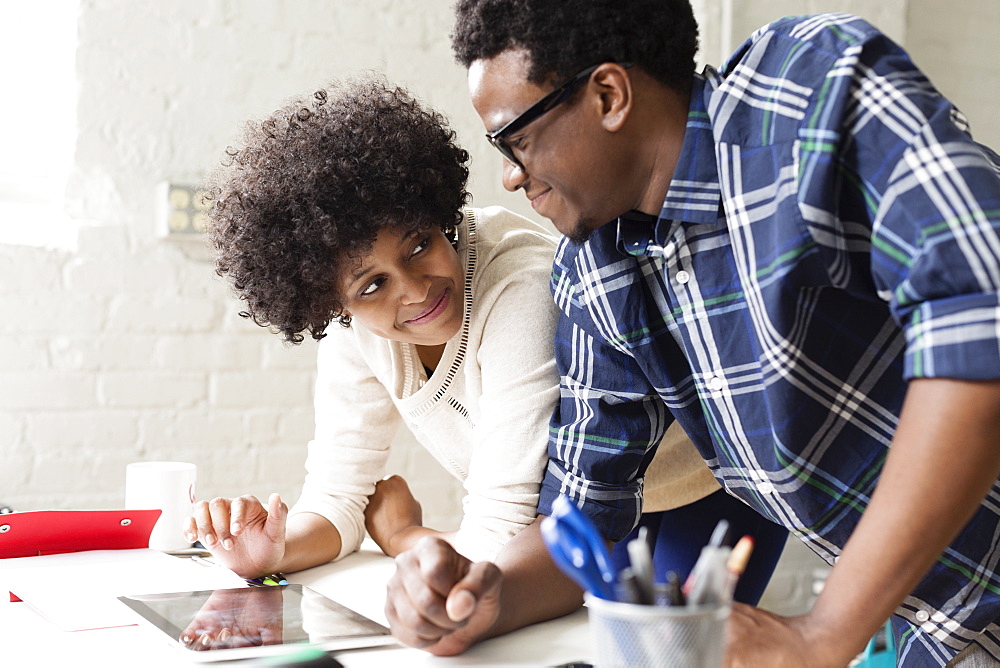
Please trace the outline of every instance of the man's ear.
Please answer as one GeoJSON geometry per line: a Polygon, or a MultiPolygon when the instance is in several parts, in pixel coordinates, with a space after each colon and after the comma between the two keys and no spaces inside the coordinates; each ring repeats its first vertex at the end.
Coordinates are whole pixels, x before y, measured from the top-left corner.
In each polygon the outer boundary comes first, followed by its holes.
{"type": "Polygon", "coordinates": [[[617,132],[625,123],[631,112],[634,101],[634,94],[633,81],[628,69],[617,63],[607,62],[601,64],[594,72],[591,78],[591,83],[596,89],[600,97],[602,126],[609,132],[617,132]]]}

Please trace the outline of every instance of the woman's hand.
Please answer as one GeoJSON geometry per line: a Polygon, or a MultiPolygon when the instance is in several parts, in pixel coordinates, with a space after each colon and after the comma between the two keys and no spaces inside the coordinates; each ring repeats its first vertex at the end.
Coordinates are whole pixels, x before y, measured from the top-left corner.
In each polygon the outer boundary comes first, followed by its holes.
{"type": "Polygon", "coordinates": [[[239,589],[223,589],[214,591],[178,639],[191,649],[198,651],[281,644],[283,632],[283,592],[281,587],[262,587],[239,589]]]}
{"type": "Polygon", "coordinates": [[[410,548],[421,536],[434,532],[423,527],[421,505],[413,496],[405,480],[401,476],[393,475],[378,482],[365,511],[365,525],[370,536],[388,556],[394,557],[410,548]]]}
{"type": "Polygon", "coordinates": [[[208,502],[200,501],[195,504],[193,517],[188,518],[185,536],[190,541],[200,540],[218,562],[245,578],[256,577],[278,572],[285,554],[285,532],[288,509],[277,494],[271,494],[266,509],[255,496],[247,495],[232,499],[219,497],[208,502]]]}

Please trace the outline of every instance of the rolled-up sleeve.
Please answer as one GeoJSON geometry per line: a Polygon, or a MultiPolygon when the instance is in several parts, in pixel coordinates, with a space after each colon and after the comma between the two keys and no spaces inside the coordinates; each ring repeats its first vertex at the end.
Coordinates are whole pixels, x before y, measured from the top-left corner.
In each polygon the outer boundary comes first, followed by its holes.
{"type": "MultiPolygon", "coordinates": [[[[873,224],[872,265],[877,288],[889,301],[895,319],[905,331],[907,344],[904,373],[906,378],[945,377],[974,380],[1000,378],[1000,188],[1000,157],[970,139],[961,116],[944,98],[912,95],[903,99],[910,115],[921,119],[912,136],[900,137],[899,157],[886,182],[873,224]]],[[[859,172],[866,181],[879,187],[878,170],[882,162],[873,157],[871,164],[860,159],[859,172]]]]}
{"type": "MultiPolygon", "coordinates": [[[[555,344],[557,367],[560,374],[560,398],[550,425],[549,460],[540,495],[539,512],[549,515],[554,498],[563,493],[573,499],[595,523],[607,540],[622,540],[638,521],[642,506],[642,475],[672,419],[663,401],[655,392],[632,356],[593,335],[564,313],[559,319],[555,344]]],[[[574,317],[586,317],[581,309],[574,317]]]]}

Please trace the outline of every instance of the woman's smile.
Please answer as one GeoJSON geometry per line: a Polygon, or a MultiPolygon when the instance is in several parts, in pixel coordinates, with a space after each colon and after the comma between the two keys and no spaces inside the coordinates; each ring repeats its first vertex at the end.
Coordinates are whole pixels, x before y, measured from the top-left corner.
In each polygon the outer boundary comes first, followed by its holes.
{"type": "Polygon", "coordinates": [[[370,252],[353,272],[342,279],[344,302],[353,320],[373,333],[384,338],[426,346],[443,344],[458,333],[463,323],[465,267],[458,253],[439,227],[425,231],[405,232],[391,227],[380,230],[370,252]]]}
{"type": "Polygon", "coordinates": [[[429,306],[412,319],[406,320],[404,324],[411,325],[422,325],[433,321],[447,309],[450,299],[450,289],[445,288],[429,306]]]}

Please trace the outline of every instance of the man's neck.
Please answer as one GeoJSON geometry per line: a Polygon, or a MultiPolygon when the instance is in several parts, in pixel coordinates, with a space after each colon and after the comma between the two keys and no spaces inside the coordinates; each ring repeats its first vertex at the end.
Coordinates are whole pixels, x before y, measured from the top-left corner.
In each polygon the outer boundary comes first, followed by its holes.
{"type": "Polygon", "coordinates": [[[644,107],[642,130],[643,136],[640,141],[642,172],[639,176],[643,185],[635,210],[652,215],[659,215],[676,169],[684,138],[690,99],[690,93],[681,93],[656,82],[650,82],[642,98],[644,107]]]}

